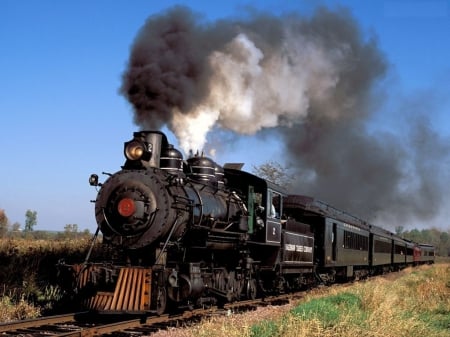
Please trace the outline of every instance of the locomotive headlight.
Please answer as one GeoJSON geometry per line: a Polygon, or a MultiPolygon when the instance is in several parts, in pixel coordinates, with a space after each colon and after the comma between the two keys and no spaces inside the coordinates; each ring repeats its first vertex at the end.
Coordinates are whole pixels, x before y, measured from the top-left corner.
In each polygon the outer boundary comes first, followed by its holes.
{"type": "Polygon", "coordinates": [[[91,174],[91,176],[89,178],[89,184],[92,186],[98,186],[102,184],[99,184],[99,178],[97,174],[91,174]]]}
{"type": "Polygon", "coordinates": [[[143,143],[133,140],[132,141],[125,143],[125,145],[124,152],[127,159],[132,160],[137,160],[141,159],[143,155],[146,151],[145,146],[143,143]]]}

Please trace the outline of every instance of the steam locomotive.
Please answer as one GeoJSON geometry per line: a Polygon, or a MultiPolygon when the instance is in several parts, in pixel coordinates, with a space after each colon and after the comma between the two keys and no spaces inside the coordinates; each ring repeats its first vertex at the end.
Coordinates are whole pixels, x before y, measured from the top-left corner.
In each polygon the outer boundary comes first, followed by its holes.
{"type": "Polygon", "coordinates": [[[165,134],[159,131],[134,132],[134,138],[124,144],[125,163],[119,171],[111,175],[101,184],[97,175],[92,174],[88,182],[99,189],[95,205],[95,214],[98,227],[102,234],[102,243],[111,254],[107,260],[92,262],[88,258],[81,264],[60,264],[62,282],[71,287],[83,307],[100,312],[125,313],[165,313],[170,307],[195,306],[222,303],[293,291],[321,283],[331,283],[337,280],[356,279],[421,263],[432,263],[434,259],[434,246],[418,245],[313,198],[300,195],[290,195],[284,190],[271,182],[241,170],[243,164],[227,164],[222,167],[209,158],[198,155],[184,160],[182,154],[169,143],[165,134]]]}

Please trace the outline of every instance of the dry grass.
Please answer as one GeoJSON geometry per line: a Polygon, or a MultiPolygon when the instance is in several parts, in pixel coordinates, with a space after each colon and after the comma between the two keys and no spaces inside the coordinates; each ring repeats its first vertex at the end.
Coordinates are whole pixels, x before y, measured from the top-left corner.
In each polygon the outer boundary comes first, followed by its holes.
{"type": "Polygon", "coordinates": [[[332,337],[336,336],[357,337],[414,337],[418,336],[435,337],[450,337],[450,264],[438,264],[433,266],[423,266],[419,268],[408,268],[400,274],[392,274],[386,277],[378,277],[365,282],[319,289],[307,294],[303,300],[283,306],[260,308],[253,312],[242,314],[233,314],[227,317],[215,317],[207,319],[195,326],[158,332],[154,337],[172,337],[176,336],[189,337],[263,337],[267,336],[300,337],[332,337]]]}
{"type": "Polygon", "coordinates": [[[17,301],[13,300],[8,296],[2,296],[0,299],[0,322],[6,322],[25,319],[34,318],[39,317],[41,313],[39,308],[29,303],[23,298],[17,301]]]}
{"type": "Polygon", "coordinates": [[[83,238],[75,240],[34,240],[22,238],[0,239],[0,322],[37,317],[45,310],[51,309],[51,305],[63,295],[57,285],[57,275],[56,264],[63,256],[81,261],[84,257],[89,246],[89,240],[83,238]]]}

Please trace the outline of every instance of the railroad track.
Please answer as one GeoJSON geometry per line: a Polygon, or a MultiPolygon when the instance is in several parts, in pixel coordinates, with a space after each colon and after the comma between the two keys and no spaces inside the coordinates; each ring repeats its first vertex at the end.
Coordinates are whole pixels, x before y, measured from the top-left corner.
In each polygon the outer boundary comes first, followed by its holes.
{"type": "Polygon", "coordinates": [[[23,336],[30,337],[37,336],[78,337],[87,337],[107,335],[117,332],[128,332],[131,336],[134,331],[145,329],[149,331],[171,326],[181,321],[187,321],[202,317],[208,314],[218,311],[217,307],[205,309],[188,310],[176,315],[169,315],[140,317],[124,320],[116,320],[112,322],[108,315],[90,315],[87,313],[76,313],[12,322],[0,324],[0,336],[5,337],[13,337],[23,336]]]}
{"type": "Polygon", "coordinates": [[[0,337],[40,337],[44,336],[67,337],[92,337],[109,335],[113,336],[119,333],[134,336],[145,334],[149,334],[168,327],[193,324],[202,318],[213,315],[225,314],[230,311],[244,311],[251,310],[259,306],[264,305],[285,303],[291,299],[301,297],[301,293],[267,297],[262,299],[242,301],[225,304],[222,308],[214,307],[203,309],[186,310],[176,314],[157,316],[144,316],[125,319],[116,316],[100,315],[92,315],[87,312],[83,312],[60,315],[0,324],[0,337]]]}

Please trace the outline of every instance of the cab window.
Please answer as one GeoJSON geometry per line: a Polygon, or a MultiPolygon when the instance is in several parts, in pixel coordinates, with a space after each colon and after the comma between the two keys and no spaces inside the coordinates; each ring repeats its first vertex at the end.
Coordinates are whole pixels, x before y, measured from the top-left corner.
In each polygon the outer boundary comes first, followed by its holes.
{"type": "Polygon", "coordinates": [[[275,218],[279,219],[280,218],[281,210],[281,204],[282,206],[281,199],[281,195],[275,191],[269,190],[268,189],[267,208],[267,212],[268,218],[275,218]]]}

